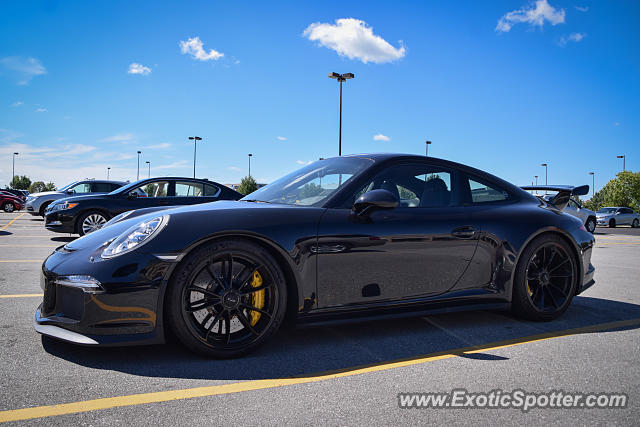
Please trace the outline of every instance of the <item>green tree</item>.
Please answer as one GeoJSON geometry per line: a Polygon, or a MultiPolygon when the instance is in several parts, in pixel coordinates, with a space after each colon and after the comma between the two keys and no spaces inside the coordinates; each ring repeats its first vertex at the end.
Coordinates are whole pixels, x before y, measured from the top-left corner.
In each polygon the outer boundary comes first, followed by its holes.
{"type": "Polygon", "coordinates": [[[10,184],[10,188],[16,189],[27,190],[31,184],[31,180],[26,176],[21,176],[15,175],[17,176],[14,176],[10,184]]]}
{"type": "Polygon", "coordinates": [[[305,199],[307,198],[316,196],[320,194],[323,190],[321,186],[312,182],[306,184],[300,189],[299,198],[301,199],[305,199]]]}
{"type": "Polygon", "coordinates": [[[636,211],[640,210],[640,172],[623,171],[617,174],[616,178],[611,180],[589,200],[585,204],[586,208],[596,211],[605,206],[628,207],[636,211]]]}
{"type": "Polygon", "coordinates": [[[27,190],[31,193],[35,193],[49,191],[54,191],[57,189],[55,185],[51,182],[45,184],[43,181],[36,181],[31,184],[27,190]]]}
{"type": "Polygon", "coordinates": [[[259,188],[258,187],[257,183],[253,177],[249,176],[247,176],[242,179],[240,184],[237,190],[240,194],[247,195],[257,190],[259,188]]]}
{"type": "Polygon", "coordinates": [[[50,182],[48,182],[44,187],[44,191],[56,191],[57,189],[56,185],[54,183],[50,182]]]}

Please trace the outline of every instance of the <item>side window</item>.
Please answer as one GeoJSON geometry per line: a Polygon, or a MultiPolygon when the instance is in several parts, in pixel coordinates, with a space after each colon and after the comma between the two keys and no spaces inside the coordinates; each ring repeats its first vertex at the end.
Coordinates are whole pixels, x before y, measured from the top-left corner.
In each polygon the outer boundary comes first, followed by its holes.
{"type": "Polygon", "coordinates": [[[82,183],[77,185],[76,185],[70,189],[72,191],[77,194],[90,193],[91,191],[91,184],[89,183],[82,183]]]}
{"type": "Polygon", "coordinates": [[[382,172],[358,191],[354,196],[353,201],[365,192],[376,189],[383,189],[392,193],[398,199],[400,208],[418,208],[441,207],[454,205],[457,199],[454,195],[454,190],[451,185],[452,181],[451,172],[420,164],[408,164],[390,168],[382,172]]]}
{"type": "Polygon", "coordinates": [[[578,207],[578,206],[574,200],[569,200],[568,205],[569,207],[573,209],[577,209],[578,207]]]}
{"type": "Polygon", "coordinates": [[[91,183],[92,191],[93,192],[107,193],[111,191],[111,184],[107,183],[91,183]]]}
{"type": "Polygon", "coordinates": [[[216,186],[205,184],[204,187],[204,196],[215,196],[218,194],[219,190],[216,186]]]}
{"type": "Polygon", "coordinates": [[[114,191],[122,186],[118,184],[112,184],[114,183],[110,184],[110,191],[114,191]]]}
{"type": "Polygon", "coordinates": [[[509,193],[501,189],[470,179],[469,178],[469,183],[471,195],[471,199],[473,203],[485,203],[503,201],[509,199],[509,193]]]}
{"type": "Polygon", "coordinates": [[[141,187],[138,187],[135,191],[140,193],[139,189],[146,193],[146,197],[167,197],[167,193],[169,185],[169,182],[165,181],[157,181],[155,182],[148,183],[141,187]]]}
{"type": "Polygon", "coordinates": [[[203,184],[199,183],[189,182],[176,182],[175,189],[175,197],[199,197],[203,196],[203,184]]]}

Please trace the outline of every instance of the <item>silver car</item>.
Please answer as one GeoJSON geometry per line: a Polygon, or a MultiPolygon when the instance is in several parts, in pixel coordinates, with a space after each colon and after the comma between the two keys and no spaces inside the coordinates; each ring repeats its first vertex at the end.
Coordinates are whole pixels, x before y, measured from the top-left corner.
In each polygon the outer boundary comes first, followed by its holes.
{"type": "Polygon", "coordinates": [[[44,216],[44,212],[48,205],[54,201],[60,199],[76,195],[95,193],[108,193],[117,189],[126,184],[127,182],[98,180],[85,180],[83,181],[74,182],[56,191],[44,192],[29,194],[25,202],[25,208],[31,215],[38,216],[44,216]]]}
{"type": "Polygon", "coordinates": [[[587,230],[592,233],[595,231],[596,225],[597,217],[596,213],[582,206],[582,204],[574,199],[570,199],[567,205],[563,211],[576,217],[582,220],[587,230]]]}
{"type": "Polygon", "coordinates": [[[638,228],[640,221],[640,215],[631,209],[624,207],[604,207],[596,212],[598,226],[604,226],[615,227],[619,225],[629,225],[634,228],[638,228]]]}

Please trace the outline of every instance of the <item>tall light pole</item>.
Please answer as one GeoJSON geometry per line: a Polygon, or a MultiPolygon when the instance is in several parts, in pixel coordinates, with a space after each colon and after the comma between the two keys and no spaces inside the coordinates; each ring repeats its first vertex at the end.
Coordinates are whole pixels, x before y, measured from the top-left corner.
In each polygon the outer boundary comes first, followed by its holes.
{"type": "Polygon", "coordinates": [[[137,151],[137,176],[136,181],[139,180],[139,159],[141,152],[142,151],[137,151]]]}
{"type": "Polygon", "coordinates": [[[589,176],[590,174],[592,177],[592,197],[594,196],[595,192],[595,172],[589,172],[589,176]]]}
{"type": "Polygon", "coordinates": [[[536,175],[534,176],[535,180],[535,184],[537,187],[538,183],[538,175],[536,175]]]}
{"type": "Polygon", "coordinates": [[[196,136],[192,136],[194,137],[188,137],[189,140],[193,140],[194,142],[194,156],[193,175],[194,180],[196,176],[196,149],[197,141],[203,140],[201,139],[203,138],[196,136]]]}
{"type": "Polygon", "coordinates": [[[148,165],[148,178],[150,178],[150,161],[149,161],[144,162],[148,165]]]}
{"type": "Polygon", "coordinates": [[[626,171],[626,155],[618,155],[617,158],[619,159],[623,159],[623,171],[626,171]]]}
{"type": "Polygon", "coordinates": [[[333,72],[328,75],[330,78],[337,79],[340,84],[339,107],[339,156],[341,156],[341,139],[342,117],[342,83],[349,79],[354,78],[354,73],[348,73],[341,74],[333,72]]]}
{"type": "Polygon", "coordinates": [[[545,167],[545,185],[548,185],[548,164],[546,163],[542,163],[541,166],[544,167],[545,167]]]}
{"type": "Polygon", "coordinates": [[[12,180],[10,184],[12,186],[14,185],[15,175],[15,156],[20,154],[18,152],[14,152],[13,154],[12,161],[12,180]]]}
{"type": "Polygon", "coordinates": [[[432,143],[432,142],[427,140],[426,143],[426,155],[428,158],[428,153],[429,145],[433,144],[432,143]]]}
{"type": "Polygon", "coordinates": [[[248,176],[251,177],[251,157],[253,156],[250,152],[248,155],[249,167],[248,172],[248,176]]]}
{"type": "Polygon", "coordinates": [[[110,175],[110,171],[111,167],[107,167],[107,180],[109,180],[110,175]]]}

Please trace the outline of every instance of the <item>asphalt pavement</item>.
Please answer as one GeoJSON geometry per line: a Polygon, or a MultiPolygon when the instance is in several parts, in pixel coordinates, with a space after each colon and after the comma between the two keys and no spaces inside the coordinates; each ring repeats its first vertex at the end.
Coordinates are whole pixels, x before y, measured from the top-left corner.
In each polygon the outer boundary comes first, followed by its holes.
{"type": "Polygon", "coordinates": [[[39,272],[42,261],[54,248],[74,239],[70,236],[48,232],[39,218],[20,212],[0,215],[0,324],[0,421],[13,420],[22,424],[68,424],[207,425],[326,425],[447,423],[459,425],[514,424],[549,425],[603,424],[636,425],[640,412],[640,229],[620,228],[598,228],[592,261],[596,268],[596,285],[574,300],[567,312],[558,320],[546,323],[524,321],[503,312],[484,311],[309,327],[283,331],[255,353],[241,359],[218,361],[195,356],[177,344],[115,348],[86,348],[42,338],[32,329],[33,314],[40,301],[39,272]],[[449,392],[460,387],[476,392],[523,390],[538,393],[556,390],[586,394],[592,392],[627,393],[626,409],[533,409],[527,412],[516,409],[401,409],[398,404],[398,392],[449,392]]]}

